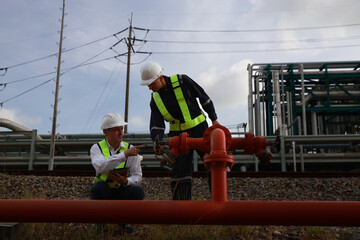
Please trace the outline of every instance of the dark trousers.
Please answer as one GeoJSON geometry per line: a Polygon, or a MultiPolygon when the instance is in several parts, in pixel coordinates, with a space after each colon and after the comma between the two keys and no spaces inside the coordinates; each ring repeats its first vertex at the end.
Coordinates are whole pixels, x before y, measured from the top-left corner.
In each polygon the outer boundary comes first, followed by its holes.
{"type": "MultiPolygon", "coordinates": [[[[183,155],[179,155],[175,160],[175,162],[172,167],[172,178],[171,187],[173,200],[191,200],[191,193],[192,183],[191,179],[193,168],[193,154],[195,150],[190,150],[189,154],[183,155]]],[[[193,128],[186,131],[189,135],[189,137],[194,138],[202,138],[204,133],[208,127],[207,123],[206,121],[193,128]]],[[[179,135],[183,132],[169,132],[170,137],[179,135]]],[[[202,160],[205,153],[204,152],[197,151],[202,160]]]]}
{"type": "Polygon", "coordinates": [[[90,191],[90,199],[95,200],[143,200],[145,196],[144,190],[139,186],[136,185],[122,186],[118,188],[110,188],[107,183],[103,181],[100,181],[93,184],[92,185],[90,191]]]}

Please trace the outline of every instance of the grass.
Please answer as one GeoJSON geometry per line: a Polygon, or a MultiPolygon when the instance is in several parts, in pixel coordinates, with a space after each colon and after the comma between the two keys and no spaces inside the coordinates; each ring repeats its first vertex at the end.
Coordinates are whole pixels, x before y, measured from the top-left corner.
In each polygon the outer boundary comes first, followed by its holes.
{"type": "Polygon", "coordinates": [[[310,226],[305,229],[304,238],[305,239],[330,239],[336,239],[335,236],[336,238],[335,234],[332,234],[328,229],[324,227],[310,226]]]}
{"type": "Polygon", "coordinates": [[[31,191],[30,192],[28,188],[24,187],[23,186],[23,190],[20,196],[20,199],[44,199],[46,198],[46,194],[44,193],[40,193],[36,195],[34,195],[31,191]]]}
{"type": "Polygon", "coordinates": [[[304,229],[303,239],[306,240],[319,239],[333,240],[331,239],[342,240],[359,240],[359,235],[358,237],[359,232],[352,231],[348,231],[343,229],[338,228],[332,229],[334,228],[325,227],[313,226],[309,226],[304,229]]]}
{"type": "MultiPolygon", "coordinates": [[[[134,225],[137,231],[132,234],[123,234],[119,232],[117,224],[107,224],[102,232],[98,233],[92,230],[92,224],[54,223],[25,223],[21,225],[17,234],[12,240],[20,240],[24,239],[31,240],[37,240],[41,239],[52,240],[110,240],[114,239],[141,240],[145,239],[148,240],[175,240],[179,239],[186,240],[209,239],[209,240],[258,239],[283,239],[320,240],[324,239],[329,240],[335,239],[346,240],[358,239],[355,233],[339,229],[335,230],[327,227],[296,227],[302,233],[301,235],[293,236],[287,234],[288,227],[277,226],[219,226],[197,225],[193,226],[189,225],[134,225]],[[280,235],[275,233],[283,233],[280,235]]],[[[290,227],[293,231],[295,227],[290,227]]]]}
{"type": "Polygon", "coordinates": [[[49,223],[28,223],[22,225],[17,235],[12,239],[16,240],[25,239],[31,240],[48,239],[65,240],[100,239],[108,240],[113,239],[123,239],[136,240],[140,239],[155,240],[161,239],[174,240],[180,239],[184,240],[205,239],[213,240],[218,239],[252,239],[251,227],[243,226],[208,226],[172,225],[134,225],[138,231],[133,234],[122,234],[117,231],[118,229],[116,224],[107,224],[104,231],[99,233],[92,231],[92,224],[71,224],[49,223]]]}

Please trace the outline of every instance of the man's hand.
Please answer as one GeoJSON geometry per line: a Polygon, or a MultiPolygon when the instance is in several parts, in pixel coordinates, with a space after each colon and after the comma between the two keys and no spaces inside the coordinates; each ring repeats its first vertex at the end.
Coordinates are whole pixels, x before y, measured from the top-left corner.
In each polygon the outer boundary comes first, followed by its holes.
{"type": "Polygon", "coordinates": [[[108,176],[109,179],[113,181],[115,181],[122,185],[127,185],[128,181],[127,176],[128,178],[128,173],[127,173],[123,176],[118,173],[110,173],[108,176]]]}
{"type": "Polygon", "coordinates": [[[127,149],[124,153],[125,157],[134,156],[138,155],[140,151],[140,148],[144,148],[146,146],[142,145],[137,145],[139,146],[133,146],[129,149],[127,149]]]}
{"type": "Polygon", "coordinates": [[[215,121],[212,121],[212,125],[214,126],[215,125],[221,125],[217,120],[213,120],[215,121]]]}

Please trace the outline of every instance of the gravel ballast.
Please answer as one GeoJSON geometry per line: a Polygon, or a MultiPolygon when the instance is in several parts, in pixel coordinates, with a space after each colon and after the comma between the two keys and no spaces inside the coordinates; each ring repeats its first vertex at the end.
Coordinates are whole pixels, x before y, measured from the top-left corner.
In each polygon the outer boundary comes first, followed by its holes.
{"type": "MultiPolygon", "coordinates": [[[[234,178],[228,178],[228,199],[232,201],[239,200],[263,200],[267,201],[271,200],[306,201],[360,201],[360,178],[353,177],[341,178],[276,178],[272,177],[262,178],[234,178]]],[[[0,199],[16,199],[30,197],[49,199],[76,199],[81,200],[89,198],[89,190],[93,177],[69,176],[64,177],[56,176],[4,175],[0,175],[0,199]]],[[[171,200],[170,178],[164,178],[143,178],[141,185],[144,189],[146,194],[145,200],[171,200]]],[[[210,194],[207,178],[193,178],[192,198],[195,200],[210,200],[210,194]]]]}

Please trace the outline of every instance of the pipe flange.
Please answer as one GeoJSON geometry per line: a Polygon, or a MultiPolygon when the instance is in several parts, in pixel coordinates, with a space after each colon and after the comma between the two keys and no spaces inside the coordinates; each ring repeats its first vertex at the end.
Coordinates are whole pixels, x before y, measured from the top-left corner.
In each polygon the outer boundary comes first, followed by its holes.
{"type": "Polygon", "coordinates": [[[203,138],[207,145],[210,146],[210,137],[211,133],[214,129],[219,128],[223,130],[225,134],[226,148],[227,150],[230,147],[231,143],[231,139],[232,139],[230,131],[225,127],[221,125],[215,125],[210,127],[204,132],[203,138]]]}

